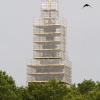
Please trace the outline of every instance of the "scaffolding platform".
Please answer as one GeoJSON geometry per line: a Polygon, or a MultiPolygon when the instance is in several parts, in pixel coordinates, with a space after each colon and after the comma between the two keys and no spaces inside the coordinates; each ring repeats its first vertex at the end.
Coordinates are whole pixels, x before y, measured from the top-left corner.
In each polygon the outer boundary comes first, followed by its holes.
{"type": "Polygon", "coordinates": [[[42,0],[41,11],[41,17],[39,18],[34,18],[33,23],[33,59],[28,61],[27,64],[27,82],[38,82],[42,83],[47,82],[50,80],[55,78],[56,79],[59,81],[62,81],[62,83],[67,84],[71,84],[71,74],[72,76],[71,68],[71,64],[69,60],[68,61],[68,56],[66,50],[66,36],[67,38],[66,31],[66,19],[62,18],[59,17],[59,5],[57,0],[52,0],[52,2],[49,2],[49,0],[42,0]]]}

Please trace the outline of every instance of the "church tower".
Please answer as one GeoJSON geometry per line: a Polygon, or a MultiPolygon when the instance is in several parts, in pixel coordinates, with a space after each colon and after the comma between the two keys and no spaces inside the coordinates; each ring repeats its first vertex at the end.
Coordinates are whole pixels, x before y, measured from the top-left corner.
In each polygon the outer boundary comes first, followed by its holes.
{"type": "Polygon", "coordinates": [[[33,59],[28,61],[27,64],[27,81],[30,82],[42,82],[40,83],[46,82],[50,80],[55,78],[56,79],[61,82],[67,84],[71,84],[71,64],[69,60],[68,61],[68,56],[66,50],[66,41],[67,37],[66,32],[66,19],[59,17],[59,9],[58,0],[42,0],[41,11],[41,17],[39,18],[34,18],[33,25],[33,59]]]}

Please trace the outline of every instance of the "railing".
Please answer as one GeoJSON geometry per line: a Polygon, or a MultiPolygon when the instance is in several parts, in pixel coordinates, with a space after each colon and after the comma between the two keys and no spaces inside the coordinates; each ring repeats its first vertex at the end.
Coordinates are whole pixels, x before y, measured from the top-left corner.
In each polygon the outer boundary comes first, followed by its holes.
{"type": "Polygon", "coordinates": [[[71,63],[70,65],[69,61],[66,61],[63,59],[64,60],[60,59],[30,59],[32,60],[27,60],[27,66],[65,66],[65,71],[67,71],[66,66],[69,70],[69,71],[71,75],[71,63]],[[66,63],[67,63],[67,64],[66,65],[66,63]]]}
{"type": "Polygon", "coordinates": [[[72,80],[71,81],[71,76],[65,75],[63,77],[63,73],[62,75],[57,75],[53,74],[49,75],[51,74],[46,75],[48,74],[44,74],[40,75],[42,74],[36,74],[38,75],[34,74],[35,75],[28,74],[27,80],[29,81],[27,82],[47,82],[49,80],[53,79],[54,77],[58,80],[59,80],[68,84],[71,84],[72,80]]]}
{"type": "Polygon", "coordinates": [[[42,4],[42,8],[41,6],[42,10],[57,10],[58,12],[59,8],[58,3],[54,2],[49,3],[47,2],[43,2],[42,4]]]}
{"type": "Polygon", "coordinates": [[[63,60],[61,59],[40,59],[42,60],[38,59],[40,60],[32,59],[31,60],[27,60],[27,65],[43,65],[41,64],[46,65],[48,64],[49,65],[64,65],[65,64],[63,60]]]}
{"type": "Polygon", "coordinates": [[[71,68],[72,63],[70,61],[66,59],[65,60],[65,65],[70,68],[71,68]]]}
{"type": "Polygon", "coordinates": [[[51,35],[61,33],[61,34],[65,34],[65,30],[64,32],[61,28],[57,28],[55,31],[51,32],[52,31],[45,32],[44,29],[39,29],[41,28],[34,27],[33,31],[35,31],[32,33],[37,34],[53,34],[51,35]]]}
{"type": "MultiPolygon", "coordinates": [[[[61,44],[44,44],[46,45],[36,44],[34,42],[33,47],[33,49],[60,49],[64,50],[65,47],[63,43],[61,44]]],[[[53,50],[53,52],[54,52],[54,51],[53,50]]]]}
{"type": "Polygon", "coordinates": [[[48,66],[50,67],[46,67],[42,66],[44,67],[35,67],[37,68],[28,67],[27,72],[30,73],[38,73],[36,74],[41,73],[41,74],[44,73],[52,73],[50,74],[54,73],[58,74],[66,72],[64,71],[64,67],[52,67],[48,66]]]}
{"type": "Polygon", "coordinates": [[[45,35],[48,34],[46,35],[50,34],[55,35],[62,34],[64,34],[59,31],[60,32],[46,32],[37,30],[33,32],[35,33],[33,34],[43,34],[45,35]]]}
{"type": "Polygon", "coordinates": [[[49,74],[55,74],[55,75],[59,74],[57,75],[64,74],[64,72],[42,72],[44,71],[40,72],[33,72],[30,70],[28,70],[27,73],[33,75],[37,75],[41,74],[39,75],[45,74],[43,75],[47,74],[51,75],[49,74]]]}
{"type": "Polygon", "coordinates": [[[64,56],[62,52],[55,52],[57,53],[53,52],[47,52],[47,51],[44,53],[34,53],[33,56],[36,57],[46,57],[50,58],[48,57],[53,58],[60,58],[64,56]]]}
{"type": "MultiPolygon", "coordinates": [[[[49,2],[49,0],[42,0],[42,2],[49,2]]],[[[52,2],[58,2],[58,0],[52,0],[52,2]]]]}
{"type": "Polygon", "coordinates": [[[34,37],[33,40],[36,41],[51,41],[49,40],[55,41],[59,41],[57,40],[61,41],[61,37],[56,37],[58,36],[54,37],[42,37],[38,36],[40,37],[34,37]]]}
{"type": "Polygon", "coordinates": [[[34,26],[44,26],[57,25],[62,25],[60,26],[66,27],[66,20],[62,18],[60,18],[52,22],[50,20],[50,23],[48,19],[48,21],[43,20],[45,19],[38,18],[34,18],[34,26]]]}
{"type": "Polygon", "coordinates": [[[31,74],[28,78],[28,81],[46,81],[50,80],[54,78],[58,79],[56,80],[64,81],[63,78],[65,76],[61,75],[50,74],[52,75],[49,74],[47,75],[48,74],[44,74],[42,75],[32,75],[31,77],[31,74]]]}
{"type": "Polygon", "coordinates": [[[65,68],[65,72],[67,75],[71,75],[72,74],[71,70],[72,69],[66,66],[65,68]]]}
{"type": "Polygon", "coordinates": [[[71,77],[72,76],[67,75],[65,75],[63,80],[68,83],[71,84],[71,80],[72,82],[71,77]]]}

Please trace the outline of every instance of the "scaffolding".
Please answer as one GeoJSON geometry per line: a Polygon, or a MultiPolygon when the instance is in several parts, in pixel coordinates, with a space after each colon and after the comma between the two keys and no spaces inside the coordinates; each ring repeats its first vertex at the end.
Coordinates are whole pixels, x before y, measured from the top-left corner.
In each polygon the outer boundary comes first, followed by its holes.
{"type": "Polygon", "coordinates": [[[30,82],[46,82],[53,78],[54,78],[67,84],[71,84],[71,63],[68,59],[66,49],[66,20],[63,18],[59,18],[59,8],[58,1],[56,0],[42,0],[41,11],[41,18],[34,18],[33,23],[34,26],[33,31],[33,59],[27,61],[27,81],[30,82]]]}

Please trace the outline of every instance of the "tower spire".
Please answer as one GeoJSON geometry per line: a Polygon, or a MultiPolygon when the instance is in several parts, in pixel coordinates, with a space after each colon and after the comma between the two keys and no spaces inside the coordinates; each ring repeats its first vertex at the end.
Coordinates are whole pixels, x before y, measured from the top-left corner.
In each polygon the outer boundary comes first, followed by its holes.
{"type": "Polygon", "coordinates": [[[49,2],[52,2],[52,0],[49,0],[49,2]]]}
{"type": "Polygon", "coordinates": [[[71,84],[71,65],[70,60],[69,62],[67,55],[68,57],[66,50],[66,21],[64,18],[60,18],[59,15],[59,6],[57,0],[42,0],[41,14],[41,18],[35,18],[34,21],[34,26],[33,43],[33,59],[28,62],[27,64],[28,68],[27,72],[28,78],[28,82],[46,82],[54,78],[58,80],[63,82],[61,83],[70,84],[71,84]]]}

